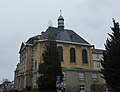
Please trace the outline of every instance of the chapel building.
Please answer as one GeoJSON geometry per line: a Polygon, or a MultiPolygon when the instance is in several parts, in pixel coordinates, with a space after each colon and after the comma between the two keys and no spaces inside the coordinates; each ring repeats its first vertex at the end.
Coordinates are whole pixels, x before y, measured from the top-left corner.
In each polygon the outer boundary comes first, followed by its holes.
{"type": "Polygon", "coordinates": [[[94,49],[94,45],[92,45],[84,39],[73,30],[69,29],[65,29],[64,23],[64,19],[62,15],[61,14],[58,18],[58,27],[53,27],[49,26],[46,30],[39,35],[33,36],[35,37],[30,37],[26,42],[22,42],[19,52],[20,56],[20,60],[16,67],[14,80],[15,86],[15,88],[21,90],[26,88],[27,87],[37,88],[36,79],[37,81],[38,74],[37,72],[39,65],[42,61],[42,54],[44,50],[45,44],[45,43],[48,39],[50,35],[54,36],[57,43],[58,50],[62,68],[62,71],[64,75],[63,82],[63,86],[66,90],[66,92],[91,92],[91,85],[96,84],[103,84],[105,83],[103,79],[100,77],[101,75],[99,72],[99,71],[101,67],[100,61],[103,54],[103,50],[98,49],[94,49]]]}

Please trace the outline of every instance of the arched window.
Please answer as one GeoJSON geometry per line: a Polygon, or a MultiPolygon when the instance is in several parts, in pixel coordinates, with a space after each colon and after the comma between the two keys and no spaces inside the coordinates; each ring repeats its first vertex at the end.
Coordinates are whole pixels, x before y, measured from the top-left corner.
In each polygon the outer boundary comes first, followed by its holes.
{"type": "Polygon", "coordinates": [[[87,52],[87,50],[83,49],[82,52],[82,63],[88,63],[87,52]]]}
{"type": "Polygon", "coordinates": [[[76,49],[72,48],[70,50],[70,61],[71,63],[75,63],[76,61],[76,57],[75,50],[76,49]]]}
{"type": "Polygon", "coordinates": [[[60,45],[58,48],[59,56],[60,61],[63,62],[63,49],[60,45]]]}

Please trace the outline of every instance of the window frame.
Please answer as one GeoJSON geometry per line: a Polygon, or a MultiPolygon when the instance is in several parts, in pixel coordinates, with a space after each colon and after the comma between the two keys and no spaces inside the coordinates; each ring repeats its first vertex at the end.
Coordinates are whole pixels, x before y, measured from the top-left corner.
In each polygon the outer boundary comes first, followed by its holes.
{"type": "Polygon", "coordinates": [[[64,72],[62,72],[63,76],[63,81],[66,80],[66,73],[64,72]]]}
{"type": "Polygon", "coordinates": [[[85,92],[85,85],[81,85],[79,86],[80,88],[80,92],[85,92]]]}
{"type": "Polygon", "coordinates": [[[93,81],[98,81],[98,74],[96,73],[92,73],[92,77],[93,81]]]}
{"type": "Polygon", "coordinates": [[[63,57],[64,56],[63,53],[63,47],[59,46],[58,49],[59,58],[61,62],[64,62],[63,57]]]}
{"type": "Polygon", "coordinates": [[[81,72],[79,74],[79,80],[85,80],[85,73],[81,72]]]}
{"type": "Polygon", "coordinates": [[[82,49],[82,63],[84,64],[88,64],[88,53],[86,49],[82,49]]]}
{"type": "Polygon", "coordinates": [[[76,53],[75,48],[70,48],[70,63],[76,63],[76,53]]]}

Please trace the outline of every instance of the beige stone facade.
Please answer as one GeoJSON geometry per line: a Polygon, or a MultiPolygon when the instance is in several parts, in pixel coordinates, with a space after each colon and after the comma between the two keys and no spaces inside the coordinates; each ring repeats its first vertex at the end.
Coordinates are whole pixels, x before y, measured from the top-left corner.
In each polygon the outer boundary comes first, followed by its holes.
{"type": "Polygon", "coordinates": [[[94,69],[98,69],[98,71],[101,67],[102,69],[101,62],[103,59],[103,51],[105,50],[97,49],[93,49],[92,52],[92,59],[93,67],[94,69]]]}
{"type": "Polygon", "coordinates": [[[24,43],[22,43],[19,53],[20,53],[20,61],[17,65],[17,67],[15,71],[14,82],[15,80],[15,87],[16,89],[20,89],[20,90],[25,88],[29,86],[31,86],[32,82],[30,81],[32,81],[31,76],[32,78],[32,61],[33,63],[32,58],[33,58],[31,45],[27,45],[24,43]]]}
{"type": "Polygon", "coordinates": [[[101,76],[99,72],[97,70],[91,69],[76,68],[63,68],[64,76],[65,74],[64,82],[65,86],[63,87],[65,87],[67,92],[80,92],[81,89],[85,90],[82,92],[91,92],[91,88],[90,88],[92,84],[104,84],[104,80],[99,76],[101,76]]]}

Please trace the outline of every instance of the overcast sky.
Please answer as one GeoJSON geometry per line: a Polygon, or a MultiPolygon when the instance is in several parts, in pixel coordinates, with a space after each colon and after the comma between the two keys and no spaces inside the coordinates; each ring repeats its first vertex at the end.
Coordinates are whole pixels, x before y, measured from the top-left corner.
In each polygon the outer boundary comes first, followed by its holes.
{"type": "Polygon", "coordinates": [[[0,0],[0,80],[1,82],[2,78],[6,78],[10,80],[13,80],[14,75],[14,71],[16,67],[16,65],[19,61],[19,51],[21,43],[26,41],[29,38],[38,34],[39,34],[47,29],[49,20],[51,20],[54,27],[58,26],[57,25],[57,17],[58,19],[60,9],[62,10],[62,14],[65,20],[65,28],[70,29],[72,29],[81,36],[89,42],[90,44],[95,45],[96,48],[100,49],[104,49],[104,45],[105,41],[108,36],[107,33],[110,33],[111,31],[110,27],[113,26],[112,23],[112,18],[115,18],[116,21],[120,22],[120,11],[119,13],[120,5],[120,0],[0,0]]]}

